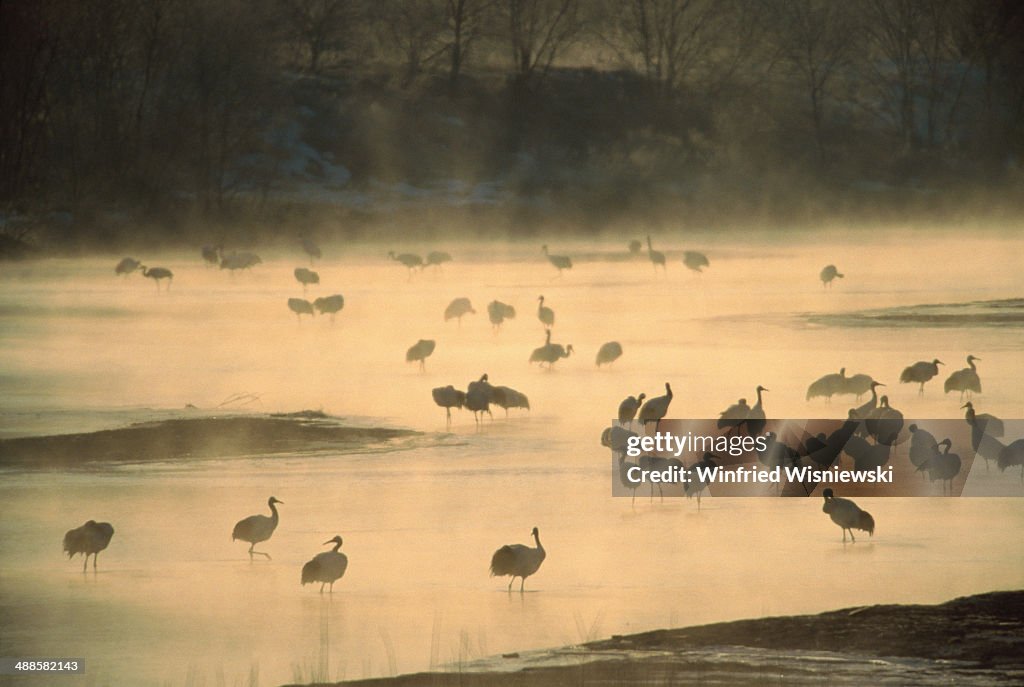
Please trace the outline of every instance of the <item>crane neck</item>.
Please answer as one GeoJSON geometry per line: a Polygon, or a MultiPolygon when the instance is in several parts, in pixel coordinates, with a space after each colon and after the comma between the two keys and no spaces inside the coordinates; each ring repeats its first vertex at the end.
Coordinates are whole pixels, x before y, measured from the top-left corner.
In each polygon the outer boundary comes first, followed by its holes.
{"type": "Polygon", "coordinates": [[[757,398],[756,407],[760,407],[762,404],[762,389],[758,387],[757,392],[757,398]]]}
{"type": "Polygon", "coordinates": [[[279,515],[274,502],[270,502],[269,505],[272,514],[271,519],[276,523],[279,519],[279,515]]]}
{"type": "Polygon", "coordinates": [[[544,548],[541,543],[539,537],[539,532],[535,532],[534,535],[533,534],[536,543],[536,547],[539,551],[544,552],[544,548]]]}
{"type": "Polygon", "coordinates": [[[967,361],[969,366],[972,371],[976,371],[976,367],[973,358],[968,358],[967,361]]]}
{"type": "Polygon", "coordinates": [[[333,548],[332,547],[332,552],[337,553],[339,550],[342,544],[341,542],[335,542],[333,548]]]}

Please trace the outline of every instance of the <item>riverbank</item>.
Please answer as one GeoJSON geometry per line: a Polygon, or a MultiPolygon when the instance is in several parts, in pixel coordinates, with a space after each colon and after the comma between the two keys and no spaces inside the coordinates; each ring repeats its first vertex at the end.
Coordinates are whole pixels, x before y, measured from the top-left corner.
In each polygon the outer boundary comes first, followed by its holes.
{"type": "Polygon", "coordinates": [[[507,655],[441,671],[388,678],[332,683],[349,687],[409,687],[415,685],[490,687],[498,685],[537,685],[545,687],[592,685],[638,685],[795,684],[827,682],[831,684],[1020,684],[1024,677],[1024,591],[1005,591],[964,597],[936,605],[883,605],[849,608],[812,615],[754,619],[620,636],[568,648],[507,655]]]}

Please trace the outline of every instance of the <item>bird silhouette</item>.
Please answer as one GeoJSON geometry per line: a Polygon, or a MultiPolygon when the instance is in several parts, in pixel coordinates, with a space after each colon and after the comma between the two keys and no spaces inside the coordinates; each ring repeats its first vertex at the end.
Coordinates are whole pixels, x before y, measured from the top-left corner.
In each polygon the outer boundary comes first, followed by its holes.
{"type": "Polygon", "coordinates": [[[272,559],[268,553],[255,551],[254,546],[271,538],[279,522],[279,515],[275,505],[282,502],[272,496],[268,500],[268,505],[271,511],[271,517],[260,514],[249,516],[235,524],[232,534],[232,541],[239,540],[251,543],[248,551],[251,561],[255,554],[265,556],[268,560],[272,559]]]}
{"type": "Polygon", "coordinates": [[[899,434],[903,427],[904,419],[903,414],[897,409],[890,407],[888,396],[882,396],[879,400],[879,406],[870,412],[867,417],[865,423],[868,432],[878,444],[893,445],[897,440],[899,434]]]}
{"type": "Polygon", "coordinates": [[[988,413],[976,413],[972,401],[967,401],[960,409],[968,409],[965,418],[966,420],[968,415],[973,415],[976,422],[985,433],[994,437],[1003,437],[1005,429],[1004,424],[1002,420],[988,413]]]}
{"type": "Polygon", "coordinates": [[[1017,439],[1001,450],[997,460],[997,465],[1001,472],[1011,467],[1017,466],[1021,466],[1021,482],[1024,483],[1024,439],[1017,439]]]}
{"type": "Polygon", "coordinates": [[[234,252],[230,254],[222,257],[220,263],[220,269],[227,269],[233,272],[240,269],[248,269],[262,262],[261,258],[256,254],[249,252],[234,252]]]}
{"type": "Polygon", "coordinates": [[[447,307],[444,314],[444,318],[446,322],[453,318],[457,319],[459,325],[461,328],[461,317],[467,314],[477,314],[473,308],[470,299],[463,297],[453,299],[447,307]]]}
{"type": "Polygon", "coordinates": [[[628,443],[631,437],[639,436],[637,433],[624,427],[617,425],[613,425],[603,430],[601,436],[601,445],[611,449],[614,454],[624,454],[628,447],[628,443]]]}
{"type": "Polygon", "coordinates": [[[501,546],[493,555],[490,566],[490,576],[511,576],[508,589],[509,593],[516,576],[521,578],[521,593],[523,592],[526,578],[536,573],[547,555],[540,541],[538,528],[534,527],[531,533],[536,543],[535,547],[518,544],[501,546]]]}
{"type": "Polygon", "coordinates": [[[135,271],[140,267],[141,263],[133,258],[125,257],[115,266],[115,274],[119,276],[125,276],[135,271]]]}
{"type": "Polygon", "coordinates": [[[937,451],[917,469],[920,471],[927,471],[931,482],[941,480],[943,493],[945,495],[947,485],[951,496],[952,494],[952,483],[961,470],[962,462],[959,455],[950,453],[952,442],[948,437],[937,445],[944,447],[944,451],[937,451]]]}
{"type": "Polygon", "coordinates": [[[297,298],[289,298],[287,304],[290,310],[295,313],[300,323],[301,323],[301,315],[306,314],[314,317],[314,310],[313,305],[308,300],[297,298]]]}
{"type": "Polygon", "coordinates": [[[634,239],[634,240],[629,241],[628,246],[629,253],[633,255],[638,255],[642,249],[642,243],[638,240],[634,239]]]}
{"type": "Polygon", "coordinates": [[[875,525],[874,519],[868,512],[861,509],[851,500],[834,496],[832,488],[826,488],[823,493],[824,503],[822,510],[829,515],[832,521],[843,529],[843,543],[846,543],[846,531],[850,532],[851,540],[855,543],[855,538],[853,534],[853,528],[868,532],[869,536],[873,536],[875,525]]]}
{"type": "Polygon", "coordinates": [[[423,269],[423,260],[419,255],[407,253],[399,254],[396,255],[394,251],[389,251],[388,255],[391,259],[401,263],[408,268],[408,280],[411,280],[413,269],[419,268],[423,269]]]}
{"type": "Polygon", "coordinates": [[[912,424],[907,428],[911,434],[909,453],[909,459],[917,471],[922,465],[931,459],[938,451],[938,443],[933,434],[923,429],[916,424],[912,424]]]}
{"type": "Polygon", "coordinates": [[[313,302],[314,308],[322,314],[329,314],[331,323],[333,322],[337,313],[344,308],[344,297],[340,294],[336,294],[329,296],[316,298],[313,302]]]}
{"type": "Polygon", "coordinates": [[[149,278],[153,279],[156,284],[159,293],[160,287],[160,282],[163,278],[168,280],[167,289],[168,291],[173,280],[173,273],[168,268],[159,267],[149,268],[141,264],[139,268],[142,272],[143,276],[149,278]]]}
{"type": "Polygon", "coordinates": [[[479,423],[482,419],[482,414],[486,413],[494,419],[489,407],[493,388],[490,384],[488,376],[485,372],[478,381],[470,382],[467,388],[465,403],[465,407],[473,412],[475,421],[479,423]]]}
{"type": "Polygon", "coordinates": [[[919,361],[905,368],[900,375],[900,383],[919,383],[919,395],[923,395],[924,391],[924,384],[938,374],[938,365],[945,364],[936,358],[932,362],[924,361],[919,361]]]}
{"type": "Polygon", "coordinates": [[[753,437],[762,433],[766,425],[766,415],[763,406],[762,393],[770,390],[760,385],[756,388],[757,400],[754,406],[750,409],[747,419],[745,423],[748,434],[753,437]]]}
{"type": "Polygon", "coordinates": [[[961,409],[966,409],[965,420],[971,428],[971,441],[973,450],[985,460],[986,472],[989,472],[989,461],[996,461],[998,466],[999,457],[1006,446],[995,437],[1002,437],[1004,429],[1002,421],[988,414],[976,414],[972,403],[968,401],[961,409]]]}
{"type": "Polygon", "coordinates": [[[542,246],[542,252],[551,264],[558,269],[558,276],[562,277],[563,270],[572,268],[573,266],[571,259],[567,256],[550,254],[548,250],[548,246],[546,244],[542,246]]]}
{"type": "Polygon", "coordinates": [[[652,244],[651,237],[647,234],[646,239],[648,247],[648,256],[655,270],[660,265],[667,274],[666,259],[664,253],[654,250],[652,244]]]}
{"type": "Polygon", "coordinates": [[[221,263],[223,249],[221,245],[204,245],[201,249],[201,256],[208,267],[217,266],[221,263]]]}
{"type": "Polygon", "coordinates": [[[452,261],[452,257],[449,253],[441,251],[431,251],[427,256],[424,267],[431,266],[439,268],[445,263],[452,261]]]}
{"type": "Polygon", "coordinates": [[[451,384],[445,387],[439,387],[432,389],[432,396],[434,401],[437,405],[446,409],[446,417],[447,425],[451,425],[451,408],[455,407],[462,408],[466,402],[466,393],[453,387],[451,384]]]}
{"type": "Polygon", "coordinates": [[[854,463],[854,469],[858,471],[867,471],[882,467],[887,464],[891,456],[892,448],[890,444],[881,443],[873,444],[862,437],[854,435],[849,437],[843,448],[844,452],[852,458],[854,463]]]}
{"type": "Polygon", "coordinates": [[[974,362],[982,360],[972,355],[967,355],[967,361],[968,367],[954,372],[946,380],[944,386],[944,390],[947,394],[951,391],[959,391],[961,402],[966,394],[969,398],[973,393],[982,393],[981,383],[974,362]]]}
{"type": "Polygon", "coordinates": [[[730,406],[724,411],[720,412],[720,417],[717,423],[718,429],[726,429],[728,435],[738,431],[744,424],[750,412],[750,408],[745,398],[740,398],[738,402],[730,406]]]}
{"type": "Polygon", "coordinates": [[[325,586],[329,585],[329,592],[333,594],[333,583],[345,575],[348,564],[347,556],[339,551],[343,542],[341,535],[337,535],[323,544],[334,544],[332,550],[318,554],[304,565],[301,572],[301,584],[321,583],[320,593],[322,594],[325,586]]]}
{"type": "Polygon", "coordinates": [[[829,264],[821,270],[819,277],[825,287],[830,287],[834,279],[839,278],[844,278],[844,274],[839,272],[835,265],[829,264]]]}
{"type": "Polygon", "coordinates": [[[651,422],[655,422],[655,431],[657,431],[661,420],[665,417],[673,397],[673,393],[669,383],[665,383],[666,394],[661,396],[648,399],[641,408],[639,414],[640,423],[645,426],[651,422]]]}
{"type": "Polygon", "coordinates": [[[839,372],[825,375],[810,384],[806,393],[806,400],[810,401],[812,398],[823,397],[830,401],[831,396],[845,393],[846,383],[845,368],[841,368],[839,372]]]}
{"type": "Polygon", "coordinates": [[[312,265],[315,259],[320,259],[322,256],[322,252],[319,246],[309,237],[303,236],[301,240],[303,251],[306,253],[310,260],[310,264],[312,265]]]}
{"type": "Polygon", "coordinates": [[[709,267],[709,261],[705,254],[695,251],[684,251],[683,261],[684,265],[691,270],[702,274],[702,267],[709,267]]]}
{"type": "Polygon", "coordinates": [[[316,285],[320,283],[320,278],[318,273],[303,267],[299,267],[294,270],[295,279],[302,284],[304,294],[309,285],[316,285]]]}
{"type": "Polygon", "coordinates": [[[435,340],[427,340],[421,339],[407,350],[406,357],[407,362],[419,361],[419,370],[425,371],[425,360],[434,352],[436,344],[435,340]]]}
{"type": "Polygon", "coordinates": [[[886,385],[880,382],[872,382],[870,387],[871,399],[852,411],[858,420],[866,420],[870,415],[878,406],[878,400],[877,387],[886,385]]]}
{"type": "Polygon", "coordinates": [[[529,361],[531,364],[537,362],[543,369],[544,363],[548,363],[548,370],[551,371],[554,363],[563,358],[569,357],[574,351],[572,344],[566,346],[556,343],[551,343],[551,332],[547,329],[546,336],[546,341],[545,345],[535,349],[531,354],[529,361]]]}
{"type": "Polygon", "coordinates": [[[701,504],[701,493],[708,488],[710,484],[710,476],[708,472],[718,466],[719,457],[709,452],[705,452],[701,460],[693,464],[689,469],[689,481],[684,484],[684,494],[689,498],[696,497],[698,510],[700,512],[701,504]]]}
{"type": "Polygon", "coordinates": [[[499,330],[501,326],[506,319],[515,319],[516,312],[513,306],[495,300],[488,304],[488,317],[495,331],[499,330]]]}
{"type": "Polygon", "coordinates": [[[89,555],[93,555],[94,569],[96,569],[98,553],[107,548],[114,533],[114,529],[110,523],[90,520],[81,526],[68,531],[63,538],[63,549],[67,554],[69,559],[80,553],[84,555],[83,566],[83,572],[85,572],[89,555]]]}
{"type": "Polygon", "coordinates": [[[841,393],[850,394],[855,396],[858,401],[862,395],[870,391],[875,380],[869,375],[861,373],[846,378],[843,389],[841,393]]]}
{"type": "Polygon", "coordinates": [[[555,321],[555,313],[551,308],[544,305],[544,296],[540,295],[538,298],[538,307],[537,314],[538,318],[546,329],[550,330],[553,326],[555,321]]]}
{"type": "Polygon", "coordinates": [[[611,364],[622,356],[623,350],[621,344],[615,340],[602,345],[596,356],[596,364],[599,368],[603,364],[611,364]]]}
{"type": "Polygon", "coordinates": [[[645,393],[641,393],[636,396],[629,396],[621,402],[618,408],[618,418],[621,424],[631,424],[646,397],[645,393]]]}
{"type": "Polygon", "coordinates": [[[529,410],[530,406],[528,397],[524,394],[512,388],[505,386],[492,386],[491,402],[504,409],[507,418],[509,409],[518,408],[529,410]]]}

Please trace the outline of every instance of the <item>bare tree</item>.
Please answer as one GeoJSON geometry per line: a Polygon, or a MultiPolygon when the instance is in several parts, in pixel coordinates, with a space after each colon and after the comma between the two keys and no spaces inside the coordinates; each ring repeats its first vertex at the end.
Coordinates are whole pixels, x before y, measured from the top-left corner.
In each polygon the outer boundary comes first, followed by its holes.
{"type": "Polygon", "coordinates": [[[504,0],[504,16],[508,29],[507,35],[511,54],[516,86],[526,86],[538,76],[543,77],[559,54],[578,38],[582,27],[578,0],[504,0]]]}
{"type": "Polygon", "coordinates": [[[632,0],[617,2],[613,0],[609,5],[610,15],[605,21],[604,37],[625,61],[639,70],[653,87],[655,96],[661,98],[670,97],[676,93],[696,64],[709,58],[715,52],[712,46],[722,39],[718,22],[724,15],[724,3],[713,0],[632,0]]]}
{"type": "Polygon", "coordinates": [[[357,16],[357,10],[354,0],[279,0],[282,12],[293,40],[302,46],[307,71],[312,74],[321,72],[325,55],[342,50],[345,46],[345,41],[357,16]]]}
{"type": "Polygon", "coordinates": [[[0,2],[0,198],[7,200],[16,198],[28,189],[33,182],[39,151],[49,124],[50,108],[46,97],[59,49],[60,36],[53,30],[49,15],[52,10],[48,2],[0,2]]]}
{"type": "Polygon", "coordinates": [[[776,48],[781,62],[790,68],[800,81],[808,99],[816,147],[820,160],[825,161],[826,154],[823,132],[827,104],[830,94],[830,87],[842,68],[849,64],[855,45],[857,30],[855,19],[847,4],[828,0],[773,0],[769,4],[771,24],[770,39],[776,48]]]}
{"type": "Polygon", "coordinates": [[[449,90],[454,93],[457,89],[464,65],[473,45],[481,36],[490,13],[495,4],[495,0],[445,0],[445,9],[447,22],[446,39],[446,48],[449,54],[449,90]]]}
{"type": "Polygon", "coordinates": [[[378,0],[374,13],[380,27],[382,43],[396,54],[402,61],[401,87],[408,87],[421,72],[441,56],[446,50],[442,37],[446,22],[444,0],[378,0]]]}

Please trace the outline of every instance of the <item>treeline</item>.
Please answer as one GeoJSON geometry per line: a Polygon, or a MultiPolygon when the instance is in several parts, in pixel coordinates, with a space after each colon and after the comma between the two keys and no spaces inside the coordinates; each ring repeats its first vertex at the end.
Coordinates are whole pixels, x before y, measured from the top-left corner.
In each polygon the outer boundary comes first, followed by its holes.
{"type": "Polygon", "coordinates": [[[1015,184],[1024,133],[1024,8],[1015,0],[331,0],[0,0],[0,206],[6,214],[62,210],[78,217],[113,211],[148,217],[190,216],[223,217],[272,203],[296,137],[285,132],[301,113],[303,143],[316,147],[352,173],[350,188],[365,188],[376,180],[424,182],[434,179],[499,182],[516,197],[571,197],[602,215],[606,206],[643,208],[669,195],[700,208],[745,206],[751,211],[794,203],[793,189],[829,189],[834,199],[879,189],[1015,184]]]}

